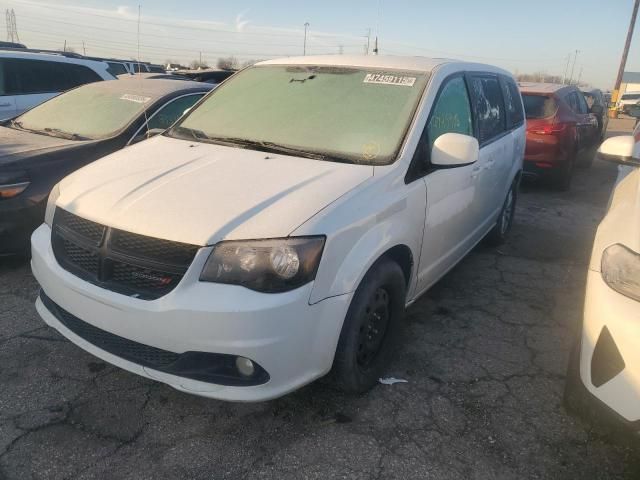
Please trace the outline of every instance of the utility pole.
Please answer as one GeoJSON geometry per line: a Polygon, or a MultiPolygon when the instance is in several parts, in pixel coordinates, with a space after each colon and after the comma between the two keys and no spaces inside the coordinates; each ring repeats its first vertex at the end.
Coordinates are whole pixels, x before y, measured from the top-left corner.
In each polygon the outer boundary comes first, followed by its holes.
{"type": "Polygon", "coordinates": [[[200,50],[199,55],[199,66],[200,68],[203,64],[202,63],[202,53],[200,50]]]}
{"type": "Polygon", "coordinates": [[[83,47],[83,55],[86,56],[86,48],[84,40],[82,43],[83,47]]]}
{"type": "Polygon", "coordinates": [[[575,51],[574,60],[572,65],[571,72],[569,80],[569,84],[571,85],[573,80],[573,75],[576,62],[579,51],[579,50],[576,49],[575,51]]]}
{"type": "Polygon", "coordinates": [[[63,52],[66,52],[66,38],[64,41],[63,52]]]}
{"type": "Polygon", "coordinates": [[[374,55],[378,55],[378,38],[376,35],[374,42],[374,46],[373,53],[374,55]]]}
{"type": "Polygon", "coordinates": [[[613,106],[616,104],[618,99],[619,91],[621,85],[630,46],[634,30],[637,15],[640,4],[640,0],[635,0],[630,23],[621,60],[611,100],[613,106]]]}
{"type": "Polygon", "coordinates": [[[307,56],[306,55],[306,52],[307,36],[308,27],[310,26],[309,22],[305,22],[304,25],[304,38],[303,51],[303,55],[307,56]]]}
{"type": "Polygon", "coordinates": [[[367,31],[367,40],[366,51],[366,55],[369,55],[370,47],[371,29],[372,28],[368,28],[367,31]]]}

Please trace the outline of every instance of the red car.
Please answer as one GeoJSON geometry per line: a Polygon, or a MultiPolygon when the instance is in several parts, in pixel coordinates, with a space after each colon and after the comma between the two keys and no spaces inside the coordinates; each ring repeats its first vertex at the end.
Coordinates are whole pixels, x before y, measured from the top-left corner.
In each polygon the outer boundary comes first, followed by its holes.
{"type": "Polygon", "coordinates": [[[520,83],[520,87],[526,115],[527,129],[524,169],[525,175],[548,178],[559,190],[567,190],[570,185],[574,167],[579,162],[585,165],[590,165],[600,140],[597,117],[601,106],[595,104],[590,110],[582,93],[575,86],[541,83],[520,83]]]}

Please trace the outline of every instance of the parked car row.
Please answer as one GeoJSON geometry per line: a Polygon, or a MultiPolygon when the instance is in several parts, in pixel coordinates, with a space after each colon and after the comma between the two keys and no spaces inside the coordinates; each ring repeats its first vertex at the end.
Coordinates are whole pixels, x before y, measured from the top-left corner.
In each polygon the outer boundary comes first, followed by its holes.
{"type": "MultiPolygon", "coordinates": [[[[432,286],[483,239],[495,244],[504,243],[513,222],[519,184],[524,174],[549,177],[561,188],[567,188],[577,162],[588,163],[606,128],[604,100],[596,91],[582,92],[571,85],[517,84],[510,73],[489,65],[433,59],[374,56],[304,57],[262,62],[239,73],[216,89],[206,83],[148,76],[87,84],[58,96],[7,122],[0,129],[0,245],[20,247],[31,233],[32,269],[42,289],[35,306],[44,321],[77,345],[108,362],[186,392],[227,400],[256,401],[279,397],[329,373],[338,387],[348,392],[365,392],[377,382],[394,350],[404,309],[432,286]]],[[[615,356],[594,367],[601,340],[609,353],[614,336],[619,356],[634,361],[634,338],[620,315],[598,333],[603,316],[586,312],[582,348],[582,381],[590,392],[615,409],[609,391],[629,397],[638,373],[615,356]],[[597,389],[621,376],[614,387],[597,389]]],[[[633,262],[635,245],[625,240],[613,250],[608,241],[597,241],[596,264],[609,268],[601,281],[589,280],[605,299],[619,294],[636,300],[626,262],[633,262]]],[[[633,422],[638,415],[633,405],[622,399],[621,415],[633,422]]],[[[628,203],[614,201],[609,214],[618,218],[628,203]]],[[[627,163],[635,153],[611,152],[627,163]]],[[[627,313],[633,308],[616,297],[615,302],[627,313]]]]}
{"type": "Polygon", "coordinates": [[[235,72],[229,71],[209,70],[189,72],[182,74],[167,74],[162,66],[107,58],[87,57],[73,53],[33,50],[21,48],[0,49],[0,121],[12,118],[45,101],[60,93],[81,85],[97,81],[126,78],[134,74],[143,78],[182,80],[190,80],[217,85],[235,72]]]}

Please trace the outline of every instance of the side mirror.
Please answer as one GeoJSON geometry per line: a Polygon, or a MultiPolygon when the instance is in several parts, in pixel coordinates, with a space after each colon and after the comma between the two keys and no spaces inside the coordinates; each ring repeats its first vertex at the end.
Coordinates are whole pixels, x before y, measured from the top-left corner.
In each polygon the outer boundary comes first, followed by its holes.
{"type": "Polygon", "coordinates": [[[597,115],[601,115],[604,113],[604,109],[602,105],[595,104],[591,106],[590,112],[597,115]]]}
{"type": "Polygon", "coordinates": [[[476,138],[467,135],[456,133],[445,133],[437,138],[433,146],[431,154],[431,164],[438,167],[450,168],[472,164],[478,160],[479,154],[479,144],[476,138]]]}
{"type": "Polygon", "coordinates": [[[629,134],[625,136],[620,136],[612,137],[604,141],[597,151],[598,158],[607,161],[613,162],[624,165],[635,166],[640,166],[640,158],[634,158],[634,150],[636,143],[635,138],[629,134]]]}

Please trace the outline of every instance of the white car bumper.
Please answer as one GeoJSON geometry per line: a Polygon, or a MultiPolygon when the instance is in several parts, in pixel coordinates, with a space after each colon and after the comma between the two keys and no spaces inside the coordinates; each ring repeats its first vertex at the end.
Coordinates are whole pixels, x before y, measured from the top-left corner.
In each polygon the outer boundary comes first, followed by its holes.
{"type": "Polygon", "coordinates": [[[44,321],[80,347],[110,363],[137,374],[166,383],[179,390],[208,397],[233,401],[261,401],[281,396],[326,374],[331,368],[339,334],[352,295],[344,295],[330,298],[309,306],[312,283],[290,292],[278,294],[263,294],[242,287],[201,282],[197,279],[211,249],[202,248],[178,286],[165,296],[153,301],[140,300],[97,287],[64,270],[55,259],[50,242],[51,229],[43,224],[32,235],[32,270],[47,297],[58,306],[79,320],[110,334],[150,347],[180,354],[187,352],[205,352],[246,357],[261,366],[270,377],[266,383],[249,386],[232,386],[206,382],[167,373],[127,360],[98,347],[69,328],[38,299],[35,306],[44,321]]]}
{"type": "Polygon", "coordinates": [[[640,303],[616,292],[605,283],[600,273],[590,270],[588,273],[580,365],[580,374],[582,382],[589,392],[628,422],[638,422],[640,418],[640,303]]]}

